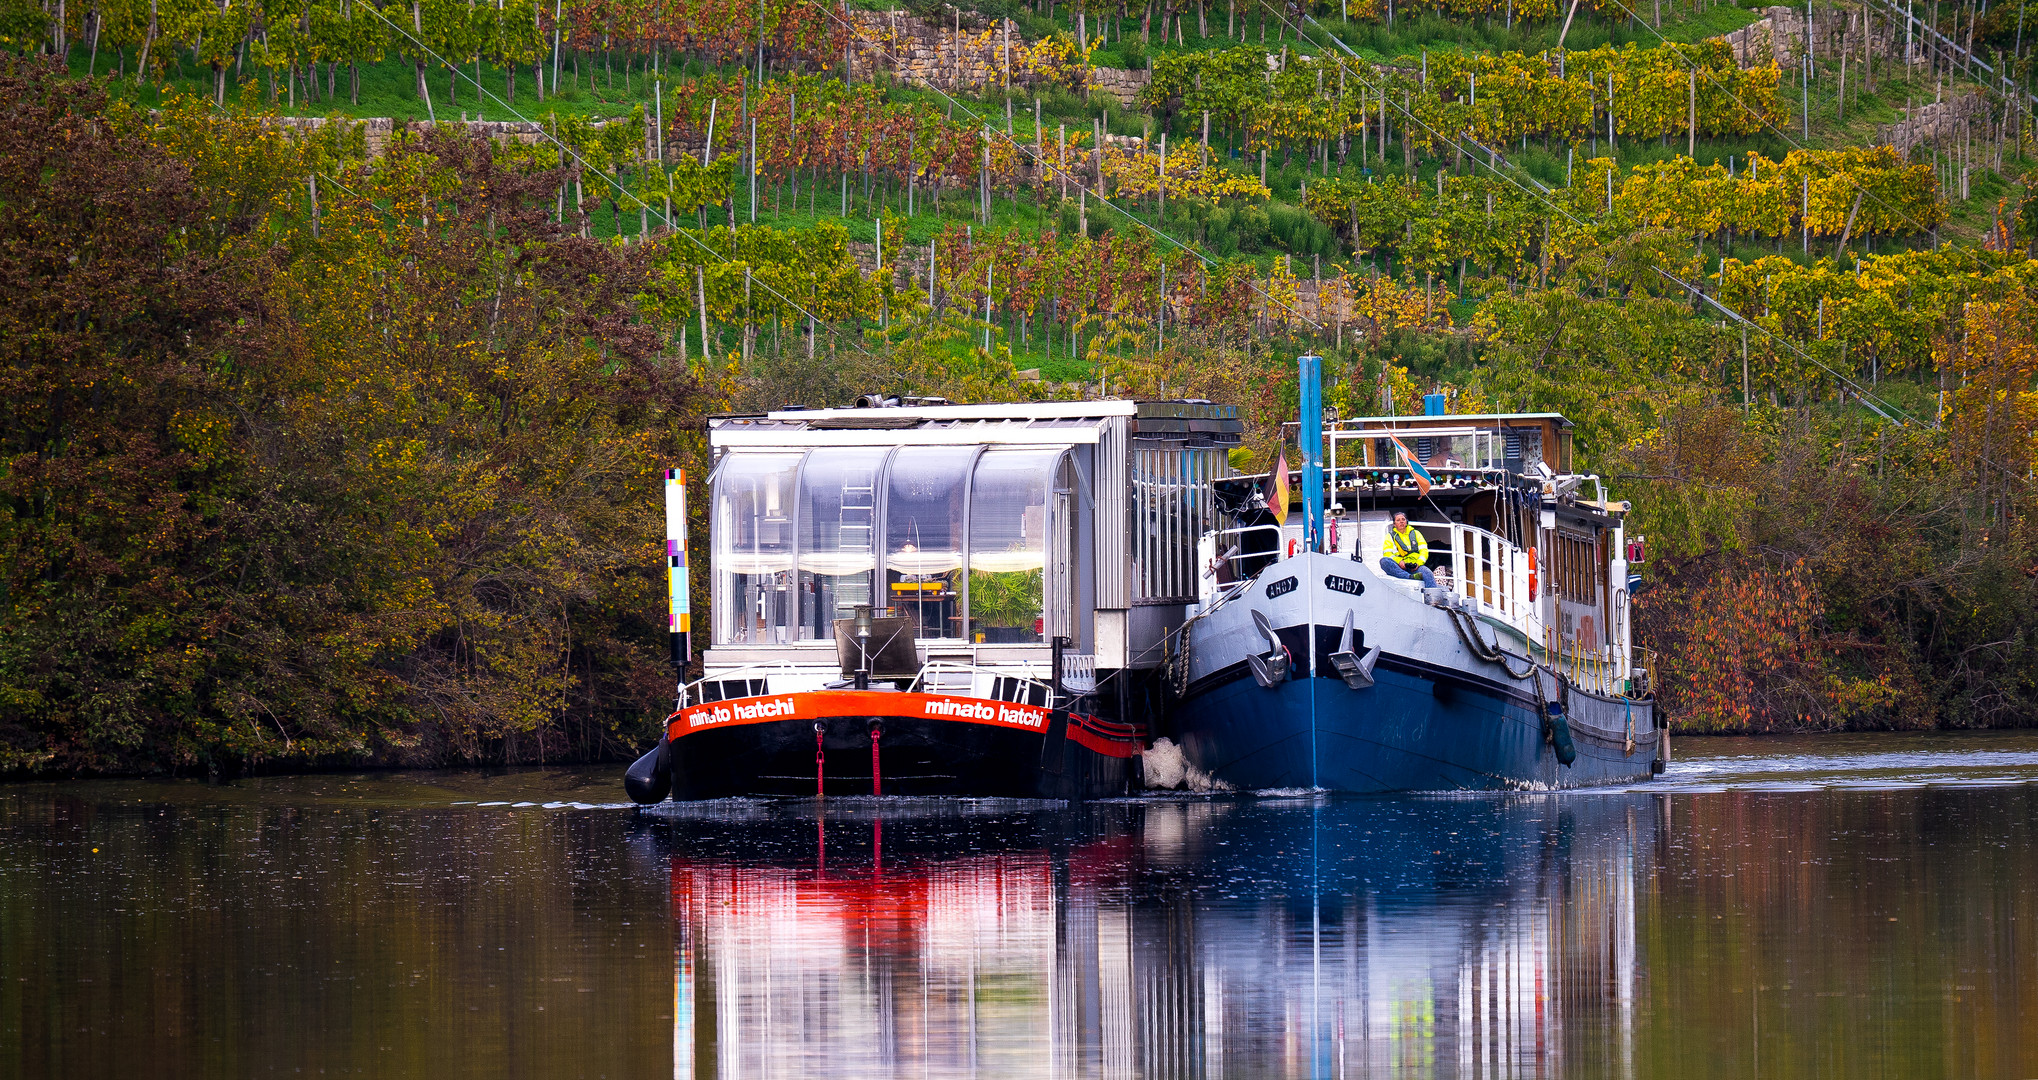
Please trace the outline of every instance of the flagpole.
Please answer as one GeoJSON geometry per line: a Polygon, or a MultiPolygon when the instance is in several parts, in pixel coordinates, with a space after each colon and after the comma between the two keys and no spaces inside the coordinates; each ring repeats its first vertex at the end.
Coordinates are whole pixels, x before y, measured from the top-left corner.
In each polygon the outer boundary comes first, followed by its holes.
{"type": "Polygon", "coordinates": [[[1299,400],[1299,447],[1303,460],[1302,480],[1304,517],[1303,550],[1319,551],[1323,535],[1324,499],[1323,411],[1321,400],[1321,357],[1313,355],[1298,356],[1299,400]]]}

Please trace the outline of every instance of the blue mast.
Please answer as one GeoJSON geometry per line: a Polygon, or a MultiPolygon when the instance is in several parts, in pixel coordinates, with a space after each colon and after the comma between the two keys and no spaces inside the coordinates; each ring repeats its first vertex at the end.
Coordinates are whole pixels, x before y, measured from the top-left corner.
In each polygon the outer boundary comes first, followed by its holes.
{"type": "Polygon", "coordinates": [[[1324,473],[1321,385],[1321,357],[1313,355],[1298,356],[1299,380],[1299,447],[1303,462],[1301,483],[1304,514],[1304,550],[1320,551],[1324,536],[1324,473]]]}
{"type": "MultiPolygon", "coordinates": [[[[1303,551],[1320,552],[1324,540],[1323,445],[1321,387],[1321,357],[1313,355],[1298,356],[1299,396],[1299,447],[1302,458],[1302,501],[1304,513],[1303,551]]],[[[1317,737],[1318,679],[1305,679],[1309,725],[1310,782],[1312,787],[1318,786],[1319,768],[1317,737]]],[[[1309,662],[1309,674],[1315,674],[1315,657],[1313,649],[1309,662]]]]}

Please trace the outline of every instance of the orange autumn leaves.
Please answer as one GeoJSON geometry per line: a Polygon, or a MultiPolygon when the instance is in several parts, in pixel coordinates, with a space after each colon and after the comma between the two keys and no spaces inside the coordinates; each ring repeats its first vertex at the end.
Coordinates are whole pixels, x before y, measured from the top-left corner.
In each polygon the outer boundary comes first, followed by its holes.
{"type": "MultiPolygon", "coordinates": [[[[1752,561],[1717,574],[1673,601],[1680,614],[1676,627],[1654,641],[1664,669],[1656,672],[1681,731],[1760,731],[1825,725],[1833,713],[1826,686],[1826,668],[1830,659],[1820,624],[1822,608],[1815,580],[1802,562],[1773,568],[1752,561]]],[[[1637,606],[1650,606],[1646,593],[1637,606]]]]}

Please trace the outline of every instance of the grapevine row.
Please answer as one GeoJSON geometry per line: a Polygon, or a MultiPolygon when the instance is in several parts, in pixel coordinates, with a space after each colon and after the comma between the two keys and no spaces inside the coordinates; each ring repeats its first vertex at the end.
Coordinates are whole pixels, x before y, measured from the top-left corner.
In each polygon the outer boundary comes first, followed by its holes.
{"type": "MultiPolygon", "coordinates": [[[[839,58],[847,36],[838,18],[811,0],[582,0],[568,6],[525,0],[423,0],[379,4],[371,0],[257,0],[253,3],[220,4],[207,0],[100,0],[68,7],[67,37],[73,41],[91,37],[111,68],[159,73],[185,56],[213,73],[222,99],[227,78],[246,67],[307,79],[307,90],[316,93],[316,69],[323,64],[330,80],[340,68],[378,62],[393,51],[410,57],[422,73],[429,52],[452,64],[487,61],[509,71],[511,96],[518,67],[529,68],[541,99],[551,79],[546,63],[560,49],[618,51],[654,59],[675,50],[722,62],[756,55],[760,47],[782,68],[839,58]]],[[[48,15],[29,6],[17,14],[0,10],[0,38],[13,47],[30,47],[52,35],[48,15]]]]}
{"type": "Polygon", "coordinates": [[[1157,111],[1195,115],[1206,111],[1223,126],[1243,132],[1248,150],[1330,140],[1363,140],[1383,123],[1402,130],[1412,144],[1436,150],[1436,136],[1498,145],[1530,136],[1576,139],[1611,134],[1616,138],[1676,134],[1745,135],[1788,120],[1788,102],[1779,92],[1780,72],[1774,64],[1742,70],[1725,43],[1715,40],[1692,46],[1603,48],[1545,55],[1438,53],[1395,68],[1246,47],[1159,57],[1143,101],[1157,111]]]}
{"type": "Polygon", "coordinates": [[[1701,165],[1687,158],[1636,167],[1617,179],[1613,160],[1601,158],[1581,163],[1572,186],[1536,198],[1512,184],[1483,177],[1436,176],[1434,186],[1410,179],[1363,183],[1338,178],[1309,185],[1304,202],[1312,215],[1337,229],[1353,249],[1439,273],[1464,260],[1510,277],[1526,276],[1547,255],[1564,260],[1592,243],[1646,226],[1686,237],[1780,238],[1805,234],[1821,238],[1917,235],[1938,226],[1945,218],[1928,165],[1907,165],[1889,147],[1827,151],[1794,151],[1779,163],[1754,155],[1730,172],[1723,164],[1701,165]]]}

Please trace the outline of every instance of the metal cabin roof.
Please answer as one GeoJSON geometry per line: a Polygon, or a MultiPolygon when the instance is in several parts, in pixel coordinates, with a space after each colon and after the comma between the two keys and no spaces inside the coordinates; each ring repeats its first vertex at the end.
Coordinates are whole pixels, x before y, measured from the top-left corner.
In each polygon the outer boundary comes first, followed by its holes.
{"type": "Polygon", "coordinates": [[[780,410],[765,414],[710,417],[711,443],[718,447],[921,445],[962,445],[992,443],[1095,443],[1107,422],[1127,417],[1132,438],[1225,443],[1236,442],[1243,429],[1236,407],[1203,401],[1096,400],[960,405],[922,405],[780,410]]]}
{"type": "Polygon", "coordinates": [[[776,421],[816,422],[844,418],[865,418],[874,415],[909,417],[924,421],[995,420],[1017,420],[1022,421],[1083,418],[1100,418],[1135,415],[1139,403],[1132,400],[1098,400],[1000,403],[969,405],[904,405],[867,408],[834,408],[783,410],[769,412],[766,418],[776,421]]]}
{"type": "Polygon", "coordinates": [[[1338,419],[1340,424],[1376,423],[1383,424],[1436,424],[1517,421],[1554,421],[1558,426],[1568,428],[1575,425],[1561,414],[1552,412],[1534,413],[1505,413],[1422,415],[1394,415],[1347,417],[1338,419]]]}

